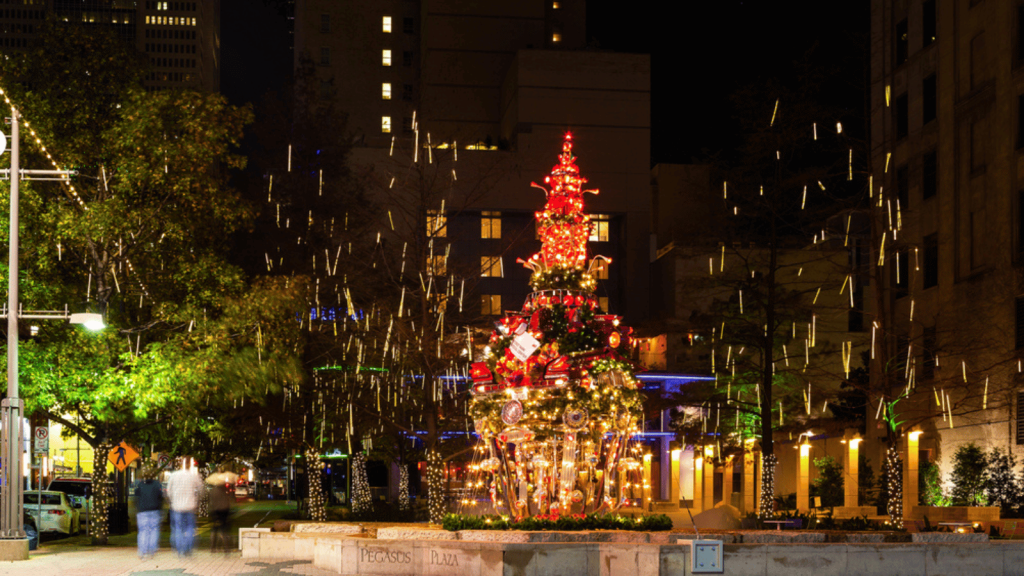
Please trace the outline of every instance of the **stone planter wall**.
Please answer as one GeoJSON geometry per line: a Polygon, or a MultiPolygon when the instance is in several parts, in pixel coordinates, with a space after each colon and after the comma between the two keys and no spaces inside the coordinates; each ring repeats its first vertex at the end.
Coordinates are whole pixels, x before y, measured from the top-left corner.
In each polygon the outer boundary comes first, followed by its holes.
{"type": "Polygon", "coordinates": [[[904,516],[908,519],[923,520],[926,515],[932,525],[941,522],[985,522],[998,521],[1000,517],[1000,507],[968,507],[958,506],[944,507],[922,506],[913,506],[909,515],[904,516]]]}

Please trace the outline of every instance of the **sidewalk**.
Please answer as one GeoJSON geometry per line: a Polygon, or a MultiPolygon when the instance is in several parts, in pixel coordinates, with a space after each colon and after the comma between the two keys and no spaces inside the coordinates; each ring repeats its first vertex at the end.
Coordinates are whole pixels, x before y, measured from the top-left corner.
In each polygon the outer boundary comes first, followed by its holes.
{"type": "MultiPolygon", "coordinates": [[[[170,546],[165,510],[165,522],[162,527],[159,551],[152,559],[142,560],[137,556],[136,533],[110,536],[108,546],[91,546],[89,537],[85,535],[59,539],[46,538],[38,550],[30,552],[30,560],[21,562],[0,563],[0,576],[226,576],[230,575],[261,576],[290,575],[327,576],[335,573],[316,569],[309,561],[261,561],[250,559],[243,560],[239,551],[212,553],[210,549],[210,523],[201,519],[198,525],[195,550],[190,557],[180,558],[170,546]]],[[[280,502],[263,502],[240,503],[235,510],[233,527],[252,526],[261,520],[263,527],[293,510],[295,506],[280,502]]]]}

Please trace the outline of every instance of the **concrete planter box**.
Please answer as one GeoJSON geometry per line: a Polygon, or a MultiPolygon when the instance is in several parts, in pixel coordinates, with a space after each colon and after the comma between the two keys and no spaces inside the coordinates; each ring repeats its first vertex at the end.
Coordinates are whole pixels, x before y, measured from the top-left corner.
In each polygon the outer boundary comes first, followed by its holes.
{"type": "Polygon", "coordinates": [[[939,522],[985,522],[998,521],[1000,517],[1000,507],[970,507],[958,506],[944,507],[922,506],[913,506],[907,518],[914,520],[923,520],[926,515],[933,526],[939,522]]]}

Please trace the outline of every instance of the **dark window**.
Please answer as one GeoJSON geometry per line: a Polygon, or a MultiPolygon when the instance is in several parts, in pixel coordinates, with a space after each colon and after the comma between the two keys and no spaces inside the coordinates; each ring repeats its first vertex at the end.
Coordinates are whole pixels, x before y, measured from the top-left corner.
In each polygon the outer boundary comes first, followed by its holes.
{"type": "Polygon", "coordinates": [[[907,164],[903,164],[895,169],[895,186],[900,210],[903,211],[907,210],[909,203],[908,199],[909,193],[909,172],[907,164]]]}
{"type": "Polygon", "coordinates": [[[1024,348],[1024,297],[1016,297],[1016,319],[1015,344],[1017,349],[1024,348]]]}
{"type": "Polygon", "coordinates": [[[1018,250],[1024,254],[1024,190],[1020,190],[1018,193],[1018,221],[1017,225],[1018,243],[1018,250]]]}
{"type": "Polygon", "coordinates": [[[923,199],[927,199],[933,197],[937,194],[937,152],[933,150],[923,155],[922,166],[922,195],[923,199]]]}
{"type": "Polygon", "coordinates": [[[864,314],[863,310],[864,298],[864,292],[863,288],[857,280],[858,276],[853,276],[855,284],[855,288],[853,292],[853,305],[848,313],[848,332],[860,332],[864,331],[864,314]]]}
{"type": "Polygon", "coordinates": [[[331,81],[327,80],[320,80],[320,97],[324,99],[330,98],[332,91],[331,81]]]}
{"type": "Polygon", "coordinates": [[[1018,116],[1017,139],[1016,147],[1019,149],[1024,148],[1024,94],[1018,95],[1018,107],[1017,112],[1018,116]]]}
{"type": "Polygon", "coordinates": [[[897,259],[897,265],[893,267],[895,276],[894,281],[894,291],[897,298],[908,295],[909,279],[909,256],[906,250],[899,250],[894,255],[897,259]]]}
{"type": "Polygon", "coordinates": [[[320,21],[320,33],[330,33],[330,14],[321,14],[320,21]]]}
{"type": "Polygon", "coordinates": [[[403,51],[403,66],[408,67],[413,66],[413,52],[409,51],[403,51]]]}
{"type": "Polygon", "coordinates": [[[985,157],[984,127],[980,121],[975,121],[970,126],[970,161],[971,173],[983,170],[986,166],[985,157]]]}
{"type": "Polygon", "coordinates": [[[1024,63],[1024,5],[1020,5],[1017,9],[1017,55],[1018,63],[1024,63]]]}
{"type": "Polygon", "coordinates": [[[971,89],[976,88],[980,82],[986,79],[985,68],[985,37],[984,33],[979,33],[971,40],[970,47],[970,75],[971,89]]]}
{"type": "Polygon", "coordinates": [[[413,125],[411,117],[403,117],[403,131],[407,133],[413,132],[413,125]]]}
{"type": "Polygon", "coordinates": [[[927,289],[938,285],[939,247],[937,232],[924,237],[923,246],[923,263],[924,267],[923,274],[923,287],[927,289]]]}
{"type": "Polygon", "coordinates": [[[923,45],[928,46],[937,39],[937,23],[936,4],[935,0],[926,0],[922,3],[923,19],[923,45]]]}
{"type": "Polygon", "coordinates": [[[410,84],[404,84],[403,86],[402,99],[406,101],[410,101],[413,100],[413,86],[410,84]]]}
{"type": "Polygon", "coordinates": [[[926,381],[934,379],[935,367],[936,347],[937,343],[936,334],[936,328],[933,326],[924,328],[923,335],[923,357],[921,379],[926,381]]]}
{"type": "Polygon", "coordinates": [[[903,138],[907,136],[909,132],[908,115],[908,96],[904,93],[896,98],[893,114],[896,133],[896,138],[903,138]]]}
{"type": "Polygon", "coordinates": [[[900,65],[906,62],[908,57],[908,24],[906,19],[905,19],[896,24],[896,37],[895,41],[896,49],[896,66],[900,65]]]}
{"type": "Polygon", "coordinates": [[[403,32],[407,34],[414,34],[414,19],[410,17],[405,17],[407,18],[403,18],[403,32]]]}
{"type": "Polygon", "coordinates": [[[320,65],[325,66],[330,66],[330,47],[322,47],[320,54],[320,65]]]}
{"type": "Polygon", "coordinates": [[[1019,391],[1017,395],[1017,420],[1016,424],[1017,430],[1017,445],[1024,445],[1024,391],[1019,391]]]}
{"type": "Polygon", "coordinates": [[[936,118],[937,114],[937,91],[936,76],[933,74],[924,79],[922,83],[923,117],[923,124],[926,124],[936,118]]]}

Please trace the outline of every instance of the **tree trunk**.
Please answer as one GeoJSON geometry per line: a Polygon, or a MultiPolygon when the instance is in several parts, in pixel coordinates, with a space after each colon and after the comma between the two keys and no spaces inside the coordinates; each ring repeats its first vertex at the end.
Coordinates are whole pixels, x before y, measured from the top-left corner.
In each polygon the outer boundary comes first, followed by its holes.
{"type": "Polygon", "coordinates": [[[94,456],[94,461],[91,486],[92,494],[89,513],[90,517],[90,528],[92,536],[92,545],[104,545],[108,543],[109,523],[109,485],[106,472],[107,456],[112,447],[107,441],[101,441],[93,446],[94,456]]]}

